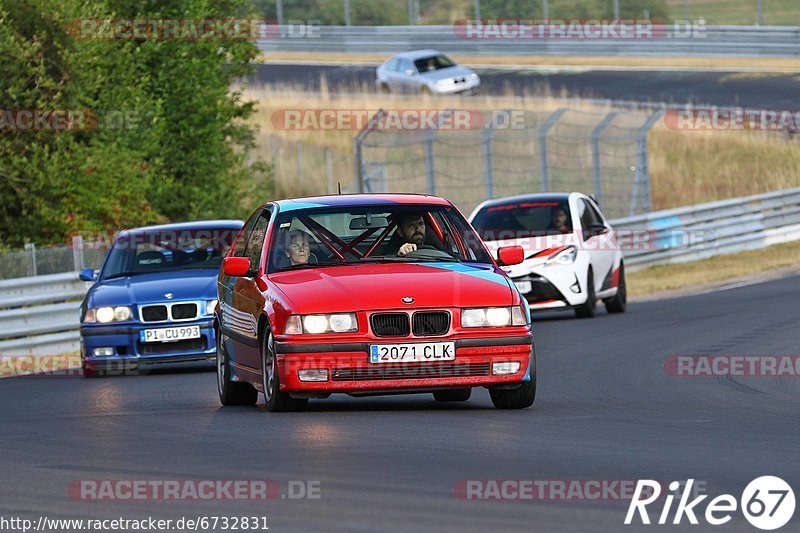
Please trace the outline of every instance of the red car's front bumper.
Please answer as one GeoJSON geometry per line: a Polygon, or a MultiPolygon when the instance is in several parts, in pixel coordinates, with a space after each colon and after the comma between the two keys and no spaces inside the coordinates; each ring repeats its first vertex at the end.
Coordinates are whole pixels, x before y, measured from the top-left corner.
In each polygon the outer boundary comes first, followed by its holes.
{"type": "MultiPolygon", "coordinates": [[[[492,386],[519,383],[525,379],[528,372],[532,349],[532,339],[530,334],[499,337],[436,338],[436,342],[455,342],[455,360],[426,363],[397,363],[373,364],[369,362],[369,342],[338,342],[320,343],[276,342],[275,348],[277,355],[281,391],[320,394],[335,392],[367,393],[373,391],[384,392],[452,387],[492,386]],[[328,370],[328,380],[323,382],[306,382],[299,379],[298,370],[323,369],[328,370]],[[493,375],[492,363],[519,362],[519,370],[513,374],[493,375]]],[[[385,338],[375,342],[385,343],[385,338]]]]}

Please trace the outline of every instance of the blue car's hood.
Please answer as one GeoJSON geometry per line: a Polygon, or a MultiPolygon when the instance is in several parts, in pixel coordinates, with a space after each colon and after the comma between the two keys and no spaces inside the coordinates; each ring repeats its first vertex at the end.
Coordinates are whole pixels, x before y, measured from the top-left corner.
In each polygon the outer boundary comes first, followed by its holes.
{"type": "Polygon", "coordinates": [[[203,270],[194,271],[186,270],[177,272],[144,274],[107,280],[101,282],[92,287],[87,296],[87,306],[94,308],[106,306],[137,305],[148,303],[167,301],[165,293],[173,293],[170,301],[193,300],[208,300],[217,298],[217,280],[218,270],[203,270]]]}

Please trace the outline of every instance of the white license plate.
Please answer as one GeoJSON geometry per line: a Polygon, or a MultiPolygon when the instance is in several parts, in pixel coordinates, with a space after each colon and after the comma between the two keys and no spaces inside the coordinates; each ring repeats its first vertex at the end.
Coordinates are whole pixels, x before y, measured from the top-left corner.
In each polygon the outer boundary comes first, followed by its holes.
{"type": "Polygon", "coordinates": [[[438,343],[383,344],[370,346],[370,363],[380,364],[385,363],[420,362],[425,362],[446,361],[455,359],[455,344],[452,342],[442,342],[438,343]]]}
{"type": "Polygon", "coordinates": [[[145,343],[154,342],[174,342],[182,340],[201,338],[200,326],[195,325],[193,326],[188,326],[165,328],[143,330],[140,334],[141,341],[145,343]]]}
{"type": "Polygon", "coordinates": [[[532,288],[532,283],[529,281],[516,281],[515,284],[521,293],[525,294],[531,292],[532,288]]]}

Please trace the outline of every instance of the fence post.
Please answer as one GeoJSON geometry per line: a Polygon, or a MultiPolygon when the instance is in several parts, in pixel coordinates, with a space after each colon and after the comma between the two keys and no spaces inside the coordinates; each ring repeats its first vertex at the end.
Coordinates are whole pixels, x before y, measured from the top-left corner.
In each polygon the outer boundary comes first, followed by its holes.
{"type": "Polygon", "coordinates": [[[32,276],[37,276],[38,274],[37,269],[38,271],[37,264],[36,247],[35,243],[26,243],[23,248],[30,251],[31,257],[32,276]]]}
{"type": "Polygon", "coordinates": [[[549,192],[550,188],[547,147],[547,136],[549,131],[558,121],[567,110],[566,108],[558,108],[548,119],[539,131],[540,164],[541,186],[541,192],[549,192]]]}
{"type": "Polygon", "coordinates": [[[78,235],[72,237],[73,266],[75,271],[81,271],[85,266],[83,250],[84,248],[84,244],[82,236],[78,235]]]}
{"type": "Polygon", "coordinates": [[[370,119],[369,121],[356,136],[353,141],[354,166],[356,177],[356,185],[360,193],[369,192],[369,187],[366,181],[366,177],[364,173],[363,148],[362,143],[366,137],[385,115],[384,109],[379,109],[370,119]]]}
{"type": "Polygon", "coordinates": [[[297,164],[298,176],[298,183],[302,188],[303,182],[304,167],[303,160],[303,142],[297,142],[296,147],[297,164]]]}
{"type": "Polygon", "coordinates": [[[649,212],[651,209],[651,190],[648,163],[648,153],[647,134],[649,131],[662,116],[662,111],[658,110],[650,115],[638,132],[638,143],[636,171],[630,209],[630,216],[637,214],[638,200],[640,195],[639,188],[643,189],[641,195],[643,198],[641,207],[643,212],[649,212]]]}
{"type": "Polygon", "coordinates": [[[594,194],[597,202],[602,205],[602,190],[601,161],[599,147],[599,138],[602,133],[618,114],[616,111],[608,114],[595,128],[592,132],[591,139],[593,170],[594,194]]]}
{"type": "Polygon", "coordinates": [[[273,165],[273,179],[276,184],[276,186],[279,181],[279,150],[277,145],[278,141],[275,137],[271,137],[272,167],[273,165]]]}
{"type": "Polygon", "coordinates": [[[332,162],[332,158],[330,148],[326,147],[324,150],[325,163],[326,173],[326,190],[327,194],[333,194],[333,181],[332,162]]]}
{"type": "Polygon", "coordinates": [[[428,194],[435,195],[436,193],[435,172],[433,146],[433,142],[436,130],[428,130],[425,134],[424,147],[425,167],[428,186],[428,194]]]}
{"type": "Polygon", "coordinates": [[[492,120],[488,128],[484,129],[482,133],[482,142],[484,161],[484,166],[486,185],[486,191],[487,199],[492,199],[494,195],[493,160],[492,147],[491,143],[495,132],[495,124],[492,120]]]}

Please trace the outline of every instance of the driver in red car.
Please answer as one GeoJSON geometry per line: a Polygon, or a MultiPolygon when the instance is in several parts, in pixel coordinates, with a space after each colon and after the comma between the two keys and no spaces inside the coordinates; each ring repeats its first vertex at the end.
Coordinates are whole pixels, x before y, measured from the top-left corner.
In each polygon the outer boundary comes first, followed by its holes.
{"type": "Polygon", "coordinates": [[[397,255],[402,257],[416,250],[425,244],[426,234],[426,226],[424,218],[421,214],[409,214],[402,217],[398,225],[398,234],[401,238],[403,243],[397,251],[397,255]]]}

